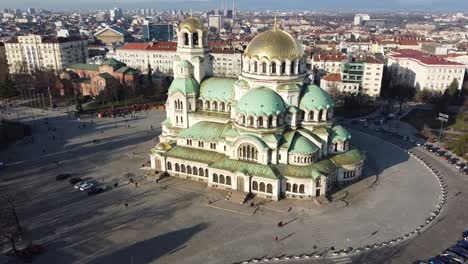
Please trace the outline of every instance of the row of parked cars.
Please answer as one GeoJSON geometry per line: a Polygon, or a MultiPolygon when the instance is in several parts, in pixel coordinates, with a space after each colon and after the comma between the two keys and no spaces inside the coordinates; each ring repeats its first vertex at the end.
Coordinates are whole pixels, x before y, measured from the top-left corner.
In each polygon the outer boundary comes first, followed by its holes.
{"type": "Polygon", "coordinates": [[[446,160],[449,164],[454,165],[456,169],[461,170],[459,171],[466,175],[468,174],[468,167],[466,163],[462,162],[459,158],[455,157],[454,157],[447,151],[439,147],[431,145],[432,144],[426,144],[422,147],[430,152],[434,153],[437,157],[438,156],[442,159],[446,160]]]}
{"type": "Polygon", "coordinates": [[[92,195],[100,193],[104,191],[104,188],[100,187],[97,187],[96,184],[90,181],[85,180],[81,178],[76,177],[70,178],[71,174],[67,173],[63,173],[56,176],[56,180],[58,181],[62,181],[70,177],[69,182],[69,183],[74,186],[74,188],[78,190],[83,192],[87,192],[88,195],[92,195]]]}
{"type": "Polygon", "coordinates": [[[418,261],[414,263],[419,264],[462,264],[468,262],[468,227],[462,234],[463,238],[454,245],[450,247],[437,256],[431,258],[427,261],[418,261]]]}

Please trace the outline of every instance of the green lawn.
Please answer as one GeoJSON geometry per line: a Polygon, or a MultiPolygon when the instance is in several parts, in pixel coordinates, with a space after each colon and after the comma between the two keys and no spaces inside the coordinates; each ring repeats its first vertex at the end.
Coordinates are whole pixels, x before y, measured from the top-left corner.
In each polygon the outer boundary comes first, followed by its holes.
{"type": "MultiPolygon", "coordinates": [[[[439,120],[436,119],[438,116],[434,114],[432,110],[414,109],[408,114],[400,120],[412,125],[418,129],[418,130],[422,130],[424,127],[426,125],[433,129],[440,129],[441,124],[439,120]]],[[[455,119],[452,114],[448,121],[449,122],[444,124],[444,128],[452,128],[451,126],[455,125],[456,124],[455,119]]]]}

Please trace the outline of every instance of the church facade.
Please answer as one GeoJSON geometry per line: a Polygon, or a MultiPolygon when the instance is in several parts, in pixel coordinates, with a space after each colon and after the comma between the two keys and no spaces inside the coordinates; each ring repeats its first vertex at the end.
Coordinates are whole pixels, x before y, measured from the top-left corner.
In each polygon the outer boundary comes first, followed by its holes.
{"type": "Polygon", "coordinates": [[[260,33],[247,46],[242,59],[242,73],[235,79],[231,78],[213,77],[212,58],[209,54],[208,41],[208,32],[196,18],[188,18],[178,28],[177,56],[174,62],[174,79],[170,86],[166,103],[167,117],[163,122],[160,143],[150,151],[151,166],[155,171],[166,171],[169,175],[206,183],[210,187],[239,191],[274,200],[285,198],[306,199],[326,195],[337,185],[354,182],[361,177],[365,156],[361,151],[350,144],[351,134],[342,126],[335,124],[333,116],[333,101],[327,92],[315,85],[306,84],[306,57],[301,44],[288,33],[277,28],[276,23],[273,29],[260,33]]]}

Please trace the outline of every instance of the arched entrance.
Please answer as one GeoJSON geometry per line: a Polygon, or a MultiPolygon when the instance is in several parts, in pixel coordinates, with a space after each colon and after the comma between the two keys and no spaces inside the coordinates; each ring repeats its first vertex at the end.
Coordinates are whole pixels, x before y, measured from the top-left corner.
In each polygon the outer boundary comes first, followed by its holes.
{"type": "Polygon", "coordinates": [[[240,175],[238,175],[237,178],[237,190],[242,192],[246,192],[244,190],[244,177],[240,175]]]}

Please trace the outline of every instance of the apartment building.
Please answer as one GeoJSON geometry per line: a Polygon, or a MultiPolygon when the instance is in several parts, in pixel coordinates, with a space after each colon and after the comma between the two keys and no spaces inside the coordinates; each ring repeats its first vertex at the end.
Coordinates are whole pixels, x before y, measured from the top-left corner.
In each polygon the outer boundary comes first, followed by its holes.
{"type": "Polygon", "coordinates": [[[447,87],[452,83],[454,79],[457,79],[459,85],[458,89],[461,89],[465,72],[465,65],[461,63],[448,60],[438,56],[428,55],[416,50],[407,50],[403,49],[389,53],[387,65],[392,75],[393,79],[401,84],[408,85],[420,89],[428,89],[432,91],[444,92],[447,87]]]}
{"type": "Polygon", "coordinates": [[[62,71],[66,66],[77,63],[84,63],[88,57],[87,41],[77,37],[70,37],[66,38],[56,37],[45,37],[38,35],[29,35],[25,36],[18,36],[5,43],[6,56],[11,74],[23,72],[30,73],[39,70],[53,70],[58,73],[62,71]]]}
{"type": "Polygon", "coordinates": [[[313,59],[311,63],[312,68],[327,72],[328,73],[340,73],[343,63],[347,61],[347,57],[345,55],[339,54],[317,54],[313,56],[313,59]]]}
{"type": "Polygon", "coordinates": [[[384,66],[384,62],[374,57],[368,56],[364,62],[364,67],[362,83],[362,93],[368,95],[372,97],[376,97],[380,96],[384,66]]]}
{"type": "MultiPolygon", "coordinates": [[[[153,74],[157,76],[169,76],[173,75],[173,64],[176,59],[177,42],[151,42],[147,43],[133,43],[127,44],[116,50],[115,58],[121,61],[131,67],[141,71],[143,73],[147,74],[150,67],[153,74]]],[[[213,47],[211,47],[210,52],[213,62],[213,72],[215,76],[229,76],[233,77],[238,75],[241,70],[241,54],[230,47],[223,46],[218,43],[214,43],[213,47]]]]}

